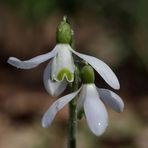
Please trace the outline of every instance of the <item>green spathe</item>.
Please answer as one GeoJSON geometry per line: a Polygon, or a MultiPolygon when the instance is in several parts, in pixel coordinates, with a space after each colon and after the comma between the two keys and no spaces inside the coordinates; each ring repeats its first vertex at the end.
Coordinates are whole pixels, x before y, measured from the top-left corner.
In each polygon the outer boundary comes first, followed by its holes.
{"type": "Polygon", "coordinates": [[[81,73],[81,75],[83,83],[85,84],[94,83],[95,79],[94,71],[92,67],[88,65],[86,65],[82,68],[81,73]]]}
{"type": "Polygon", "coordinates": [[[63,19],[63,20],[59,25],[57,28],[56,37],[57,44],[58,43],[71,44],[72,40],[72,33],[73,35],[72,30],[70,24],[66,22],[66,19],[63,19]]]}
{"type": "Polygon", "coordinates": [[[57,78],[59,81],[63,80],[64,75],[65,75],[68,81],[72,81],[73,77],[73,73],[72,73],[66,68],[62,68],[59,72],[57,76],[57,78]]]}

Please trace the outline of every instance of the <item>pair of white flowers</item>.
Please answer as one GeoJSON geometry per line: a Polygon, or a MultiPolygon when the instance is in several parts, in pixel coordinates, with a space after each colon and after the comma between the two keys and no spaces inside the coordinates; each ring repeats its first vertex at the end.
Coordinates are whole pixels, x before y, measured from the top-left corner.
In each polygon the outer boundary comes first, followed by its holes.
{"type": "MultiPolygon", "coordinates": [[[[26,69],[30,69],[36,67],[43,62],[51,59],[44,71],[43,78],[44,85],[47,92],[53,96],[58,96],[66,89],[68,82],[74,82],[74,73],[75,69],[74,60],[72,54],[76,55],[82,59],[88,62],[102,77],[112,88],[116,89],[120,88],[119,82],[116,76],[112,70],[105,63],[98,59],[94,57],[82,54],[77,52],[73,50],[69,44],[61,44],[56,45],[54,49],[49,53],[38,56],[26,61],[22,61],[14,57],[10,57],[8,60],[8,63],[18,68],[26,69]]],[[[108,124],[108,115],[105,107],[103,102],[111,107],[118,112],[123,112],[124,104],[122,100],[118,95],[111,91],[107,89],[101,89],[96,87],[94,83],[84,83],[78,90],[60,98],[53,103],[45,113],[42,119],[42,126],[47,127],[51,124],[57,112],[61,109],[72,100],[75,96],[80,95],[77,104],[77,112],[83,109],[85,114],[88,125],[92,132],[96,135],[101,135],[105,130],[108,124]]]]}

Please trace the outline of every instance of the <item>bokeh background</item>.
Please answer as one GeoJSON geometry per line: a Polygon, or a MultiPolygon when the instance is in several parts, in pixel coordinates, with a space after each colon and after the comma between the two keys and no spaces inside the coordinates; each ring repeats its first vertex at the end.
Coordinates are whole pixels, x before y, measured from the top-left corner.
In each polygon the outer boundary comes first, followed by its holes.
{"type": "MultiPolygon", "coordinates": [[[[43,86],[42,75],[47,62],[44,63],[38,67],[30,70],[23,70],[17,69],[7,64],[8,57],[13,56],[18,57],[23,60],[45,53],[53,49],[56,43],[55,38],[56,28],[64,14],[68,16],[75,33],[77,51],[98,57],[110,65],[117,75],[120,81],[121,85],[120,91],[116,91],[123,99],[125,103],[125,108],[124,112],[120,114],[116,113],[107,107],[109,114],[109,125],[104,135],[99,138],[93,135],[88,128],[85,119],[78,121],[77,144],[77,148],[148,148],[148,59],[148,0],[87,0],[83,1],[77,0],[0,0],[0,148],[63,148],[67,146],[68,114],[68,107],[66,107],[59,112],[50,128],[44,129],[41,127],[40,120],[43,114],[46,110],[56,98],[53,98],[48,95],[43,86]]],[[[110,89],[100,76],[97,75],[97,86],[110,89]]]]}

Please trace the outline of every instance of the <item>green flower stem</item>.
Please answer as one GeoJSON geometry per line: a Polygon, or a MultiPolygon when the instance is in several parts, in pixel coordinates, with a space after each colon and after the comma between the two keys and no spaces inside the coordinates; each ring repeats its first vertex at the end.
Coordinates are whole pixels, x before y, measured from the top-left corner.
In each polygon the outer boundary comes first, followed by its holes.
{"type": "Polygon", "coordinates": [[[76,109],[75,100],[72,100],[69,104],[69,133],[68,144],[68,148],[76,148],[76,132],[77,122],[76,119],[77,121],[76,117],[77,119],[76,113],[76,109]]]}
{"type": "MultiPolygon", "coordinates": [[[[76,109],[77,99],[77,95],[69,104],[69,126],[68,141],[68,148],[76,148],[76,137],[77,121],[77,116],[76,109]]],[[[75,74],[75,79],[71,86],[71,90],[72,92],[78,90],[79,84],[79,72],[77,68],[76,67],[75,74]]]]}

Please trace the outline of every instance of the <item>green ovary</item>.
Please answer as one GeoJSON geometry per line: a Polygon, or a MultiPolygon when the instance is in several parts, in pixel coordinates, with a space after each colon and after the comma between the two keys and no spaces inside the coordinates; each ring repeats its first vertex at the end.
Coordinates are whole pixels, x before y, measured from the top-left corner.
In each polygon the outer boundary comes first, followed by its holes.
{"type": "Polygon", "coordinates": [[[66,77],[68,81],[72,81],[73,77],[73,73],[72,73],[66,68],[62,68],[59,72],[57,76],[57,78],[60,82],[62,80],[64,75],[66,75],[66,77]]]}

